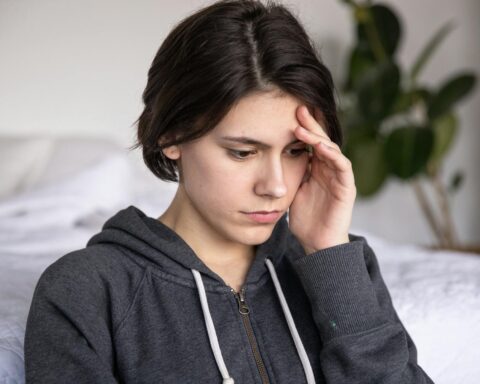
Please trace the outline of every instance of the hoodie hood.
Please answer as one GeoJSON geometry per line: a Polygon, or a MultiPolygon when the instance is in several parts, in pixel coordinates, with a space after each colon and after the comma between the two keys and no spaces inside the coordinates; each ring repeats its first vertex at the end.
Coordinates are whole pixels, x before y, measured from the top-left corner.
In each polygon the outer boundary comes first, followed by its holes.
{"type": "MultiPolygon", "coordinates": [[[[141,264],[147,263],[184,279],[193,280],[191,270],[194,269],[214,280],[209,283],[207,278],[206,284],[210,285],[219,281],[225,284],[222,278],[207,267],[188,244],[173,230],[158,220],[148,216],[135,206],[130,206],[117,213],[105,222],[101,232],[92,237],[87,243],[87,247],[98,244],[110,244],[125,248],[137,255],[141,264]]],[[[287,240],[290,236],[287,218],[289,213],[285,213],[276,224],[269,239],[256,247],[256,255],[248,273],[245,284],[256,284],[267,272],[264,261],[267,257],[277,266],[286,251],[287,245],[287,240]]]]}

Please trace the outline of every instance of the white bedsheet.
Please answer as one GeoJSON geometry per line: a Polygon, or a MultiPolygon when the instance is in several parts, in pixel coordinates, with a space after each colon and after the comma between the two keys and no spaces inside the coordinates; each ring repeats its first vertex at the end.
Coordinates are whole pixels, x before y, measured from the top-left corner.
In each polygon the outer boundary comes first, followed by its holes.
{"type": "MultiPolygon", "coordinates": [[[[23,383],[23,339],[30,302],[36,282],[44,269],[67,252],[84,247],[88,239],[99,230],[104,221],[118,210],[132,204],[152,216],[160,214],[174,195],[175,183],[143,184],[126,158],[117,154],[110,156],[68,179],[8,200],[0,201],[0,383],[23,383]]],[[[478,347],[480,343],[480,256],[450,252],[434,252],[411,245],[394,244],[359,230],[352,229],[353,233],[365,235],[377,255],[383,275],[400,318],[417,345],[419,362],[436,384],[477,384],[480,380],[480,371],[478,347]]]]}

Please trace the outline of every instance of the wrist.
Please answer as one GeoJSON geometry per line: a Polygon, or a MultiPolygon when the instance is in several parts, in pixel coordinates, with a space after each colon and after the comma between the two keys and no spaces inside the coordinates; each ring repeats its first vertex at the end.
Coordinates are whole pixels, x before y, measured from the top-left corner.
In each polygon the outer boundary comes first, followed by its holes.
{"type": "Polygon", "coordinates": [[[348,234],[345,235],[337,238],[327,239],[323,239],[319,241],[314,244],[302,244],[302,246],[306,254],[311,254],[324,249],[336,246],[350,242],[348,234]]]}

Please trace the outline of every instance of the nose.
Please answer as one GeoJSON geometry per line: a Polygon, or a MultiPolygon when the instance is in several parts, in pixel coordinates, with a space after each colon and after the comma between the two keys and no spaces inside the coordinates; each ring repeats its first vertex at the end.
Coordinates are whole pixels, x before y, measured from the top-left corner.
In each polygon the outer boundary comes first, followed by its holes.
{"type": "Polygon", "coordinates": [[[283,170],[283,166],[281,160],[275,159],[261,165],[260,175],[255,185],[255,193],[260,196],[264,196],[276,198],[280,198],[285,196],[287,192],[287,186],[285,182],[285,175],[283,170]]]}

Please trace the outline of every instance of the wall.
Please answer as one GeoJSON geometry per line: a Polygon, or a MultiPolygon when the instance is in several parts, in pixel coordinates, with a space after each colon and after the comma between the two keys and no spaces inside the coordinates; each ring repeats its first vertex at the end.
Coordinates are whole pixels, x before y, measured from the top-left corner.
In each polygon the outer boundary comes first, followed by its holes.
{"type": "MultiPolygon", "coordinates": [[[[141,97],[150,63],[162,40],[176,22],[209,1],[174,1],[52,0],[0,0],[0,136],[103,137],[127,146],[133,142],[136,120],[141,110],[141,97]]],[[[409,66],[433,32],[450,19],[457,21],[457,27],[436,54],[421,79],[430,85],[440,81],[453,71],[480,68],[480,22],[480,3],[476,0],[458,0],[454,8],[449,0],[391,0],[386,2],[398,10],[404,21],[405,36],[400,49],[399,61],[404,67],[409,66]]],[[[467,242],[480,242],[480,221],[478,197],[480,193],[480,175],[476,165],[480,163],[480,153],[476,148],[480,142],[480,130],[477,123],[480,119],[479,91],[459,108],[461,129],[454,147],[447,159],[444,173],[447,177],[458,168],[466,172],[466,183],[454,199],[454,218],[459,230],[461,239],[467,242]]],[[[428,227],[421,216],[412,189],[393,180],[373,200],[358,200],[354,212],[353,226],[399,241],[430,242],[432,238],[428,227]]],[[[336,79],[342,77],[344,57],[351,42],[353,31],[348,8],[339,1],[292,0],[283,2],[297,12],[320,49],[324,60],[336,79]]]]}

